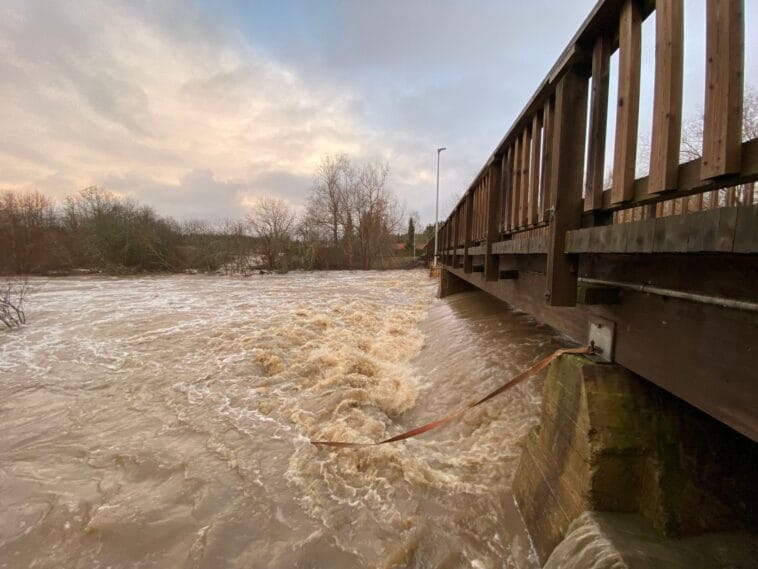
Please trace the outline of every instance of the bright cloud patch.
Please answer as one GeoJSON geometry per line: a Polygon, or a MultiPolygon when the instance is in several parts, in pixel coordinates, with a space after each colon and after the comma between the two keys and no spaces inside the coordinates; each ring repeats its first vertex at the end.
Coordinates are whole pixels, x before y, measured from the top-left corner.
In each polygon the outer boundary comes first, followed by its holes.
{"type": "Polygon", "coordinates": [[[349,104],[344,94],[303,85],[294,74],[255,54],[246,43],[225,41],[182,4],[162,10],[98,3],[19,3],[5,8],[0,16],[0,98],[4,133],[0,141],[0,189],[37,188],[57,196],[94,184],[105,185],[108,189],[132,196],[179,217],[238,216],[240,207],[253,195],[276,194],[298,204],[307,190],[314,165],[324,153],[360,151],[361,128],[346,110],[349,104]]]}

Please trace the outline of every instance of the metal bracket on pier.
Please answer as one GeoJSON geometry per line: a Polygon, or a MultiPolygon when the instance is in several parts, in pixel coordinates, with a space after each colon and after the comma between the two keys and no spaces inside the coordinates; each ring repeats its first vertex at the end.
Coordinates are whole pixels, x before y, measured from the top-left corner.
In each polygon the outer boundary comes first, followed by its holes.
{"type": "Polygon", "coordinates": [[[592,354],[588,356],[592,361],[609,363],[613,362],[614,357],[615,339],[615,322],[605,319],[593,316],[590,321],[589,332],[589,343],[593,350],[592,354]]]}

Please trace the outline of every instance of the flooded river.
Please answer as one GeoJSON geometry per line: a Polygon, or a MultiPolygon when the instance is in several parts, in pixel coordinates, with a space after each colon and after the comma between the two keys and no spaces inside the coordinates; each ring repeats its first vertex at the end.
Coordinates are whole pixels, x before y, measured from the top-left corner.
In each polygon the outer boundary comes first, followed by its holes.
{"type": "Polygon", "coordinates": [[[435,300],[435,284],[423,271],[298,273],[237,278],[199,276],[33,279],[26,328],[0,334],[0,567],[375,568],[536,567],[510,491],[523,437],[537,421],[541,380],[532,380],[480,407],[453,424],[402,443],[367,449],[331,451],[314,447],[308,440],[376,441],[441,416],[495,387],[519,370],[563,345],[563,340],[549,329],[477,292],[435,300]]]}

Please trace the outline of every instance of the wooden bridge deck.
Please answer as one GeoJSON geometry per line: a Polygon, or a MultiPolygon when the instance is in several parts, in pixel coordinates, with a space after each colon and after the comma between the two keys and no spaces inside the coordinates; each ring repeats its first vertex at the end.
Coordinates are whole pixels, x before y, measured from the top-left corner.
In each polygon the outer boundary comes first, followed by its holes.
{"type": "MultiPolygon", "coordinates": [[[[754,185],[758,175],[758,139],[743,140],[744,5],[742,0],[707,0],[706,16],[706,79],[701,158],[680,164],[680,140],[682,128],[683,0],[600,0],[436,234],[442,269],[529,313],[583,343],[588,341],[592,323],[615,328],[614,360],[758,442],[758,208],[754,185]],[[636,180],[640,78],[641,24],[648,16],[656,18],[655,87],[649,174],[636,180]],[[611,187],[604,185],[610,56],[619,50],[617,113],[611,187]]],[[[431,241],[426,249],[430,263],[435,251],[431,241]]]]}

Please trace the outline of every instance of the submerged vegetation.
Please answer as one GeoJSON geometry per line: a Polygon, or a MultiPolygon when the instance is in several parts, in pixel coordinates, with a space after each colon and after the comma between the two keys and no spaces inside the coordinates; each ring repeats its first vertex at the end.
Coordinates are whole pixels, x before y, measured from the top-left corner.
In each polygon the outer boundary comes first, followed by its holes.
{"type": "Polygon", "coordinates": [[[20,327],[26,323],[26,316],[24,306],[29,290],[27,280],[19,281],[10,280],[0,285],[0,321],[6,328],[11,329],[20,327]]]}

